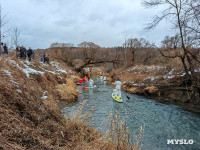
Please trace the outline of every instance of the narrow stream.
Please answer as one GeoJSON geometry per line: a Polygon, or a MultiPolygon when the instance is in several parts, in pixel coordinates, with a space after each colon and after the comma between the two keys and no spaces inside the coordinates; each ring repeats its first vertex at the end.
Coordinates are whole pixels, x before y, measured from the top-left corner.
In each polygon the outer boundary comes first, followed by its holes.
{"type": "Polygon", "coordinates": [[[93,127],[103,133],[105,132],[104,123],[109,113],[120,115],[121,120],[125,120],[128,127],[129,131],[132,136],[136,136],[138,134],[140,127],[145,124],[145,128],[143,140],[143,149],[154,150],[190,150],[200,150],[200,115],[189,112],[182,109],[178,106],[168,104],[164,104],[151,99],[149,99],[135,95],[133,95],[126,93],[130,98],[129,100],[123,93],[122,96],[124,103],[119,103],[113,100],[111,96],[112,90],[113,92],[113,87],[105,84],[107,82],[95,81],[97,87],[89,90],[85,90],[82,85],[78,86],[79,93],[79,102],[72,106],[67,106],[62,109],[63,114],[69,113],[73,115],[84,100],[87,100],[83,110],[83,113],[88,111],[90,109],[95,105],[96,105],[95,109],[92,115],[92,119],[95,120],[88,123],[93,126],[93,127]],[[167,139],[180,139],[193,140],[193,144],[167,144],[167,139]]]}

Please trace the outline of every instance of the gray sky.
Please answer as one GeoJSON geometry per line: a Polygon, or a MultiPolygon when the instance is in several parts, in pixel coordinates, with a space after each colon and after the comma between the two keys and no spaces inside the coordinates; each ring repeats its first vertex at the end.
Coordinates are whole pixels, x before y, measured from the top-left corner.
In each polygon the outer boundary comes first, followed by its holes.
{"type": "MultiPolygon", "coordinates": [[[[142,37],[152,42],[158,43],[171,33],[170,26],[166,22],[162,22],[155,30],[148,32],[144,30],[145,25],[151,20],[154,15],[161,11],[158,9],[147,9],[143,7],[140,0],[1,0],[2,13],[6,15],[9,23],[1,29],[4,30],[8,27],[17,26],[21,31],[20,35],[24,45],[27,47],[31,46],[33,48],[48,48],[51,43],[58,42],[72,43],[76,45],[84,41],[91,41],[103,47],[121,46],[124,42],[125,38],[134,37],[142,37]]],[[[4,38],[3,41],[8,40],[4,38]]]]}

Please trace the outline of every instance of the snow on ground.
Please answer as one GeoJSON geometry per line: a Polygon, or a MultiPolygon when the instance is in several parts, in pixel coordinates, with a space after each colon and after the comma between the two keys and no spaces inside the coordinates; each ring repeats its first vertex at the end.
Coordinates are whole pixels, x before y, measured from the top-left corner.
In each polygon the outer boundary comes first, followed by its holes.
{"type": "Polygon", "coordinates": [[[86,73],[90,72],[90,68],[86,68],[88,67],[84,68],[83,68],[86,73]]]}
{"type": "Polygon", "coordinates": [[[56,72],[54,71],[48,70],[40,66],[38,67],[46,72],[53,73],[51,74],[56,74],[56,72]]]}
{"type": "MultiPolygon", "coordinates": [[[[163,66],[156,66],[152,65],[150,66],[135,66],[130,68],[126,70],[125,71],[129,72],[133,71],[134,70],[144,70],[149,71],[154,70],[156,71],[167,68],[163,66]]],[[[124,71],[123,71],[123,72],[124,72],[124,71]]]]}
{"type": "Polygon", "coordinates": [[[22,91],[18,89],[16,91],[19,93],[23,92],[22,91]]]}
{"type": "Polygon", "coordinates": [[[10,82],[14,84],[15,86],[19,87],[19,84],[13,80],[13,78],[12,73],[7,70],[4,70],[4,71],[10,78],[10,82]]]}
{"type": "Polygon", "coordinates": [[[44,91],[43,93],[43,97],[42,95],[41,99],[48,99],[48,96],[46,96],[47,92],[48,91],[44,91]]]}
{"type": "Polygon", "coordinates": [[[50,64],[57,69],[58,72],[64,73],[68,74],[66,73],[68,72],[60,67],[58,62],[51,62],[50,64]]]}
{"type": "Polygon", "coordinates": [[[200,68],[198,68],[193,71],[195,72],[200,72],[200,68]]]}
{"type": "Polygon", "coordinates": [[[150,76],[152,77],[148,77],[143,80],[146,80],[151,79],[149,80],[153,81],[159,78],[159,76],[150,76]]]}
{"type": "Polygon", "coordinates": [[[45,72],[35,70],[35,69],[30,68],[30,67],[25,64],[21,63],[26,67],[24,68],[20,67],[14,60],[9,60],[9,63],[14,65],[20,70],[24,72],[28,78],[30,77],[29,74],[39,74],[43,75],[44,73],[45,72]]]}

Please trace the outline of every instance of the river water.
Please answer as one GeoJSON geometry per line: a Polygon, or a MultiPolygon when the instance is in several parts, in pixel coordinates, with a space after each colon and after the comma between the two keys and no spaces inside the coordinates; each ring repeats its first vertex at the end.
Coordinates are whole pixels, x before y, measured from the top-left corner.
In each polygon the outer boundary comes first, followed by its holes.
{"type": "Polygon", "coordinates": [[[156,150],[200,150],[200,115],[192,113],[172,104],[164,104],[157,101],[139,96],[126,93],[124,95],[122,92],[123,103],[119,103],[113,100],[111,96],[113,90],[113,86],[107,85],[105,81],[97,81],[96,79],[95,83],[97,87],[89,90],[85,90],[83,85],[78,86],[79,96],[79,101],[75,105],[63,107],[62,112],[64,114],[69,114],[69,113],[73,116],[78,108],[84,100],[87,100],[82,113],[89,111],[95,104],[96,106],[92,115],[93,122],[87,122],[100,132],[104,133],[108,129],[104,125],[107,118],[108,114],[120,115],[120,119],[126,121],[126,125],[129,129],[130,134],[134,137],[134,136],[138,135],[141,126],[145,126],[142,143],[144,147],[141,149],[156,150]],[[178,139],[193,140],[193,144],[167,144],[167,139],[178,139]],[[130,99],[127,99],[126,95],[130,97],[130,99]]]}

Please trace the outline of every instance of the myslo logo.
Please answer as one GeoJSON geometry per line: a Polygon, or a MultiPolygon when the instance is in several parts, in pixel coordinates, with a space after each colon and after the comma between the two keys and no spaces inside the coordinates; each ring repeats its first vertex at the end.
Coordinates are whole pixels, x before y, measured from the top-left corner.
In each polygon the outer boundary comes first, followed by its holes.
{"type": "Polygon", "coordinates": [[[184,139],[167,139],[167,144],[193,144],[193,140],[192,139],[188,140],[184,139]]]}

